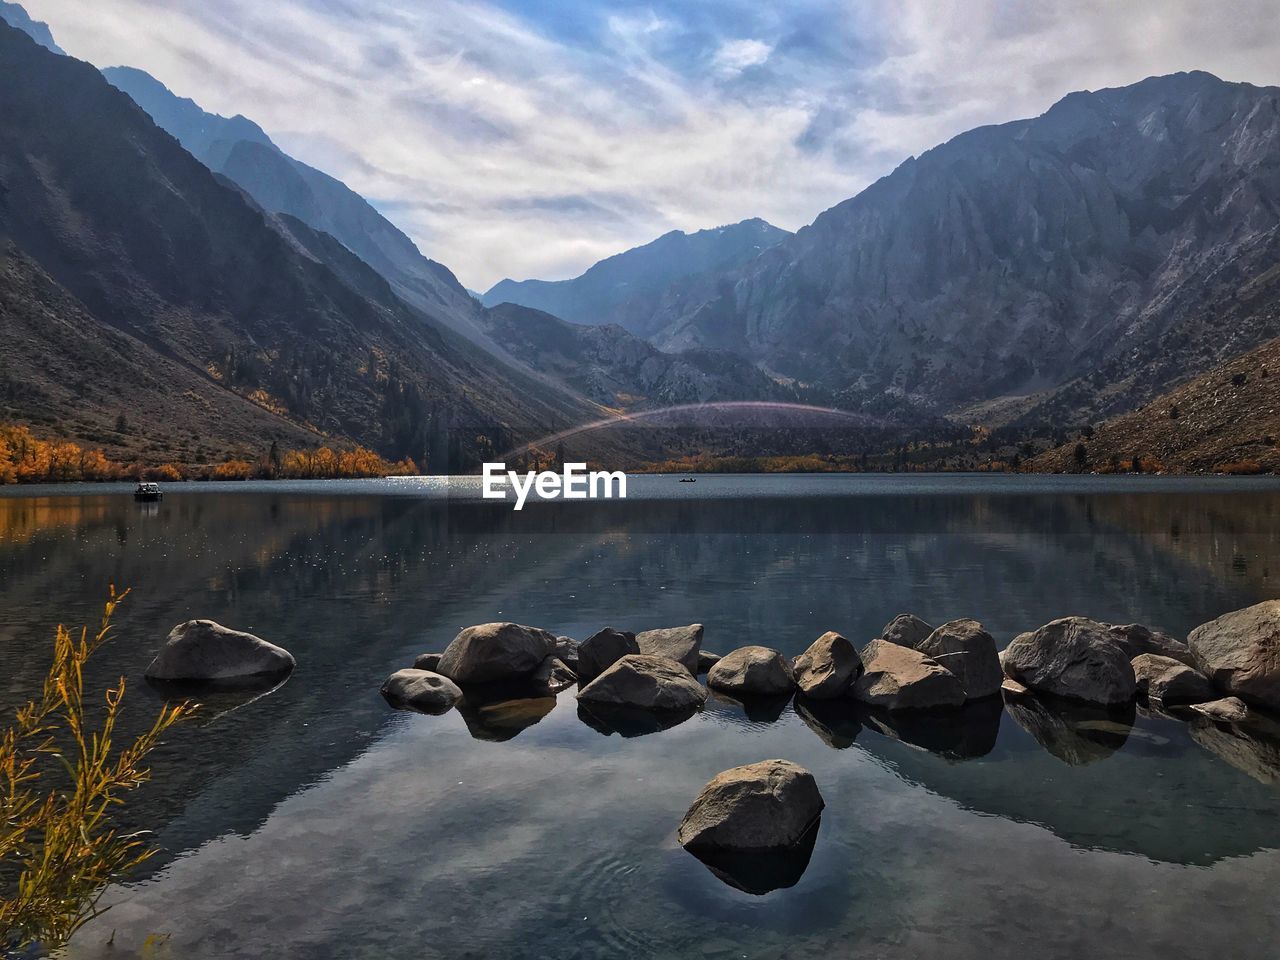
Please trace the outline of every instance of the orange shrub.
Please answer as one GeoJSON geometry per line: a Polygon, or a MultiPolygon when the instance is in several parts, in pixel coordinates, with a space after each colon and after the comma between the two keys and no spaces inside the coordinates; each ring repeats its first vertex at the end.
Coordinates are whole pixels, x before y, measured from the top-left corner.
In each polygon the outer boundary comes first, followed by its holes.
{"type": "Polygon", "coordinates": [[[212,476],[216,480],[248,480],[252,473],[253,466],[249,461],[240,459],[233,459],[217,465],[214,469],[212,476]]]}
{"type": "Polygon", "coordinates": [[[1214,472],[1232,475],[1252,475],[1266,472],[1265,468],[1256,460],[1246,459],[1242,460],[1218,463],[1214,468],[1214,472]]]}

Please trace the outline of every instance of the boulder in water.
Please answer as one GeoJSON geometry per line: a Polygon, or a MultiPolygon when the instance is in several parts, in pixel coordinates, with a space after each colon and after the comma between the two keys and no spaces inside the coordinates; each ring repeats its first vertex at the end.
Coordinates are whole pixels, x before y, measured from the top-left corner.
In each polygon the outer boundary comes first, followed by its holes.
{"type": "Polygon", "coordinates": [[[708,692],[680,664],[667,658],[640,654],[630,654],[622,657],[577,693],[578,700],[586,703],[678,712],[702,707],[708,692]]]}
{"type": "Polygon", "coordinates": [[[832,699],[845,696],[849,691],[850,685],[862,668],[861,660],[852,643],[838,633],[829,631],[816,640],[791,663],[796,683],[803,695],[813,700],[832,699]]]}
{"type": "Polygon", "coordinates": [[[709,670],[707,677],[708,686],[735,696],[758,696],[771,697],[789,693],[794,689],[795,681],[791,665],[778,651],[762,646],[747,646],[736,649],[723,657],[709,670]]]}
{"type": "Polygon", "coordinates": [[[706,784],[687,812],[679,827],[678,838],[681,845],[691,850],[728,850],[742,852],[760,852],[790,848],[802,840],[820,816],[824,803],[812,774],[798,765],[785,760],[774,759],[733,768],[719,774],[706,784]]]}
{"type": "Polygon", "coordinates": [[[426,714],[437,715],[445,713],[461,700],[463,693],[450,679],[430,671],[418,669],[402,669],[392,674],[382,685],[381,694],[395,708],[412,710],[426,714]]]}
{"type": "Polygon", "coordinates": [[[624,656],[641,653],[634,634],[606,627],[579,644],[577,649],[578,659],[577,673],[581,683],[589,683],[624,656]]]}
{"type": "Polygon", "coordinates": [[[697,675],[699,671],[700,650],[703,636],[703,624],[692,624],[691,625],[648,630],[637,634],[635,638],[641,653],[649,655],[664,656],[677,661],[686,667],[692,675],[697,675]]]}
{"type": "Polygon", "coordinates": [[[1247,705],[1237,697],[1228,697],[1207,702],[1192,704],[1190,709],[1216,721],[1223,722],[1240,722],[1246,720],[1251,716],[1247,705]]]}
{"type": "Polygon", "coordinates": [[[1106,625],[1083,617],[1068,617],[1053,621],[1032,632],[1018,635],[1001,656],[1004,674],[1034,691],[1103,704],[1125,704],[1134,698],[1136,682],[1130,661],[1111,635],[1106,625]]]}
{"type": "Polygon", "coordinates": [[[437,671],[458,683],[479,684],[510,681],[529,677],[555,649],[555,637],[545,630],[510,622],[496,622],[468,627],[462,630],[446,649],[437,665],[437,671]]]}
{"type": "Polygon", "coordinates": [[[934,626],[912,614],[905,613],[895,616],[884,628],[879,639],[914,649],[934,631],[934,626]]]}
{"type": "Polygon", "coordinates": [[[283,648],[248,633],[227,628],[211,620],[191,620],[174,627],[160,651],[144,673],[148,679],[163,681],[209,681],[261,677],[265,679],[277,678],[290,672],[297,664],[293,655],[283,648]]]}
{"type": "Polygon", "coordinates": [[[931,658],[911,648],[885,640],[872,640],[861,652],[863,671],[854,683],[852,689],[853,696],[862,702],[889,710],[942,708],[958,706],[966,701],[965,692],[956,676],[931,658]]]}
{"type": "Polygon", "coordinates": [[[1205,677],[1184,663],[1168,657],[1152,654],[1141,654],[1132,660],[1131,665],[1134,671],[1138,693],[1164,704],[1201,702],[1217,699],[1219,695],[1205,677]]]}
{"type": "Polygon", "coordinates": [[[1272,600],[1226,614],[1193,630],[1187,640],[1198,668],[1218,690],[1254,704],[1280,710],[1280,600],[1272,600]]]}
{"type": "Polygon", "coordinates": [[[999,692],[1003,678],[1002,668],[994,639],[979,622],[971,619],[961,619],[951,621],[939,627],[914,648],[937,662],[957,677],[968,699],[977,699],[994,695],[999,692]]]}

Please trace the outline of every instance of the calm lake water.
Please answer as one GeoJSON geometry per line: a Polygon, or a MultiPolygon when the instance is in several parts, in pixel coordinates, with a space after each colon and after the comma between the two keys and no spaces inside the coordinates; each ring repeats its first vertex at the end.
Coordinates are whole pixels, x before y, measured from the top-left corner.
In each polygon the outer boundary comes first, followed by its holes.
{"type": "Polygon", "coordinates": [[[1280,741],[1243,729],[1077,709],[1006,710],[997,702],[942,719],[896,719],[790,704],[742,705],[713,698],[701,714],[665,731],[626,738],[580,719],[572,690],[550,700],[475,704],[437,718],[390,711],[377,692],[384,677],[472,623],[511,619],[581,638],[606,625],[633,630],[701,621],[712,652],[758,642],[794,655],[829,628],[864,643],[895,614],[910,610],[935,623],[966,615],[982,620],[1000,643],[1062,614],[1150,624],[1182,637],[1201,621],[1280,593],[1280,484],[1260,479],[810,476],[698,478],[632,477],[627,502],[530,503],[522,512],[476,498],[475,484],[414,481],[169,486],[161,505],[135,505],[126,487],[31,488],[0,491],[0,705],[7,710],[32,691],[43,671],[53,624],[95,622],[108,582],[131,587],[114,640],[99,656],[98,680],[125,674],[135,727],[160,703],[141,674],[175,622],[207,616],[292,649],[299,667],[282,687],[259,699],[212,698],[198,721],[177,730],[154,757],[154,779],[133,798],[127,825],[153,828],[164,851],[133,882],[107,892],[110,910],[79,933],[69,956],[179,958],[740,957],[1275,957],[1280,936],[1280,741]],[[722,769],[777,756],[812,770],[827,803],[809,865],[794,885],[756,896],[730,886],[675,844],[675,827],[705,782],[722,769]]]}

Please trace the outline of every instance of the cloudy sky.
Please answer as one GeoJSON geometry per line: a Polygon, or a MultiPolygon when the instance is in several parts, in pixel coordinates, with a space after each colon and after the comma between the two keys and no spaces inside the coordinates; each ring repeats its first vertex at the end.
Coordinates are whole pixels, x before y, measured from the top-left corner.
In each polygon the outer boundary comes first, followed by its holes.
{"type": "Polygon", "coordinates": [[[284,0],[25,0],[30,15],[48,22],[66,51],[96,64],[139,66],[211,111],[254,118],[288,152],[341,178],[371,201],[468,285],[481,291],[503,276],[559,278],[575,275],[596,260],[674,229],[692,230],[757,216],[794,230],[923,149],[973,126],[1040,113],[1068,91],[1129,83],[1152,74],[1199,68],[1233,80],[1280,84],[1280,23],[1274,0],[1026,0],[793,0],[774,4],[750,0],[284,0]]]}

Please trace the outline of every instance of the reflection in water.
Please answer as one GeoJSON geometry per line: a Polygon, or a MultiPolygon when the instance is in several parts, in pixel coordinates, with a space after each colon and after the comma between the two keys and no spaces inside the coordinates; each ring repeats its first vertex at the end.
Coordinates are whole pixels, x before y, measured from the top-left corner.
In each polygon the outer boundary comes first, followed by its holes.
{"type": "Polygon", "coordinates": [[[659,711],[604,704],[590,704],[579,702],[576,715],[587,726],[605,736],[619,735],[627,739],[645,736],[671,729],[689,720],[699,712],[697,708],[680,711],[659,711]]]}
{"type": "Polygon", "coordinates": [[[903,610],[937,623],[965,615],[982,620],[1000,642],[1064,614],[1148,624],[1180,637],[1202,621],[1275,594],[1269,575],[1280,552],[1280,497],[1267,485],[1227,482],[1204,492],[1136,493],[1127,478],[1048,494],[1032,481],[942,480],[833,478],[708,478],[682,488],[658,478],[633,478],[628,502],[507,506],[380,495],[392,485],[276,488],[169,492],[154,516],[140,515],[127,492],[0,498],[0,709],[11,709],[38,681],[50,624],[92,620],[106,581],[135,588],[98,668],[137,681],[174,624],[199,616],[235,624],[296,653],[298,670],[269,696],[233,700],[167,738],[123,828],[153,828],[166,851],[81,938],[74,956],[126,955],[158,931],[184,959],[306,956],[311,960],[392,953],[406,942],[429,943],[443,955],[545,956],[696,955],[708,943],[734,954],[829,957],[834,943],[856,955],[987,957],[996,939],[1015,952],[1124,958],[1180,949],[1158,913],[1131,910],[1134,888],[1169,914],[1194,910],[1199,931],[1224,952],[1247,958],[1280,935],[1280,920],[1253,906],[1259,887],[1279,883],[1277,745],[1271,726],[1217,727],[1159,715],[1095,716],[1055,704],[1009,705],[1016,722],[1000,722],[998,702],[946,722],[861,714],[855,704],[804,701],[765,711],[711,700],[703,712],[673,718],[587,708],[526,692],[469,696],[459,711],[431,718],[389,711],[376,693],[386,676],[474,623],[506,618],[581,637],[611,622],[631,631],[665,623],[705,622],[709,650],[760,642],[793,656],[831,628],[862,643],[903,610]],[[802,882],[757,901],[728,886],[674,846],[673,831],[690,798],[719,770],[777,755],[812,769],[829,803],[802,882]],[[752,485],[809,495],[742,501],[752,485]],[[576,830],[564,830],[565,794],[572,792],[576,830]],[[645,499],[649,490],[676,489],[684,499],[645,499]],[[1061,924],[1064,903],[1089,922],[1061,924]],[[425,856],[447,842],[451,856],[425,856]]]}
{"type": "Polygon", "coordinates": [[[1249,719],[1240,723],[1217,723],[1207,718],[1197,718],[1190,724],[1190,735],[1199,745],[1259,782],[1268,785],[1280,785],[1280,722],[1256,713],[1249,719]]]}
{"type": "Polygon", "coordinates": [[[1070,766],[1082,766],[1109,757],[1124,746],[1132,729],[1135,715],[1133,704],[1111,707],[1045,695],[1008,697],[1006,706],[1012,718],[1049,753],[1070,766]]]}
{"type": "Polygon", "coordinates": [[[969,702],[954,710],[934,711],[901,711],[893,713],[865,707],[861,713],[865,725],[888,737],[949,759],[962,760],[983,757],[991,753],[996,744],[1004,711],[1000,697],[989,697],[969,702]]]}
{"type": "Polygon", "coordinates": [[[271,695],[288,683],[293,673],[287,672],[282,676],[278,674],[216,679],[209,681],[169,681],[146,677],[147,686],[166,702],[173,704],[185,702],[198,704],[198,709],[191,720],[198,725],[210,725],[230,713],[271,695]]]}
{"type": "Polygon", "coordinates": [[[744,716],[749,723],[764,724],[776,722],[780,718],[792,699],[790,693],[774,696],[745,696],[738,698],[717,690],[708,690],[709,695],[704,709],[707,713],[724,719],[731,723],[739,723],[744,716]]]}
{"type": "Polygon", "coordinates": [[[755,896],[761,896],[777,890],[794,887],[804,874],[811,860],[822,817],[818,817],[813,824],[795,844],[783,849],[765,851],[741,852],[706,850],[686,850],[708,867],[712,874],[729,886],[755,896]]]}
{"type": "Polygon", "coordinates": [[[846,749],[854,744],[861,730],[859,705],[850,700],[814,700],[798,695],[794,701],[795,712],[814,733],[827,745],[836,749],[846,749]]]}

